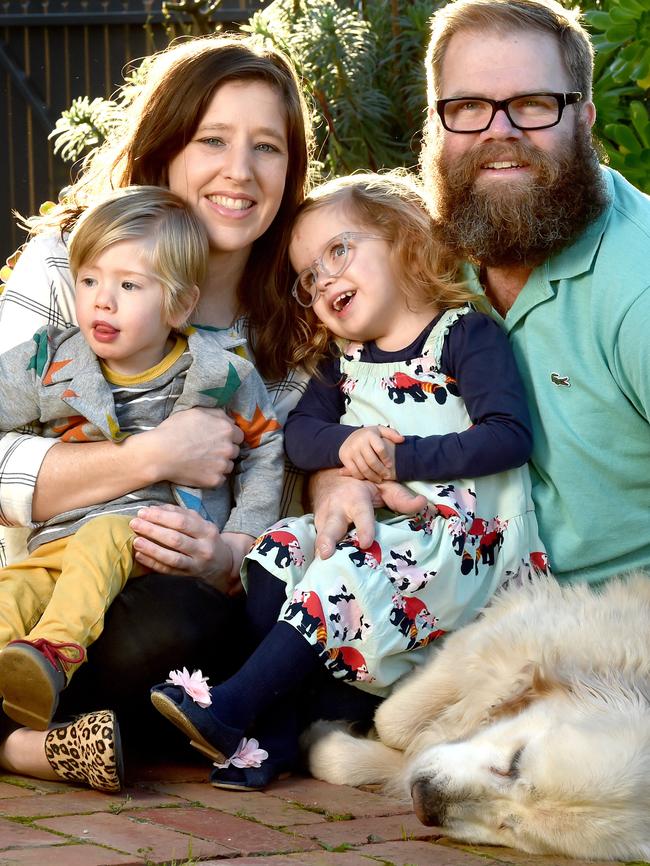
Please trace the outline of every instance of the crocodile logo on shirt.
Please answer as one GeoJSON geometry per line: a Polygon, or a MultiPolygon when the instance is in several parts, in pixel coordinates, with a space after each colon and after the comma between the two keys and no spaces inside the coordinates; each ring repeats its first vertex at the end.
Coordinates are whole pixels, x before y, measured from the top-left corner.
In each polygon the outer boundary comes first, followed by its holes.
{"type": "Polygon", "coordinates": [[[566,387],[571,387],[570,377],[566,376],[563,376],[556,372],[552,372],[550,375],[551,382],[557,386],[566,387]]]}

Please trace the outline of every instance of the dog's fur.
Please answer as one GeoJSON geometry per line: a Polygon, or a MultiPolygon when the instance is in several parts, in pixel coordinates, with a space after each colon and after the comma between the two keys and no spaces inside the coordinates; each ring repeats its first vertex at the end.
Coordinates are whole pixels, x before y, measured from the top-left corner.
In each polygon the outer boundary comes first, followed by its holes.
{"type": "Polygon", "coordinates": [[[582,585],[563,588],[548,578],[500,594],[479,620],[450,636],[422,670],[410,677],[378,709],[375,720],[378,739],[358,739],[340,729],[315,731],[309,751],[309,767],[315,777],[339,784],[383,783],[389,792],[412,796],[416,813],[423,823],[442,827],[446,835],[471,842],[508,845],[533,853],[597,859],[650,860],[650,575],[639,574],[607,582],[599,592],[582,585]]]}

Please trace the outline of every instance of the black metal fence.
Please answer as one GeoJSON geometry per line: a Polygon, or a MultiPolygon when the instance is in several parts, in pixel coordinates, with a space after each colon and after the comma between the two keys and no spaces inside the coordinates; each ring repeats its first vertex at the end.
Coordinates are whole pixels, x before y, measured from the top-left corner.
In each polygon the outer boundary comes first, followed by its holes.
{"type": "MultiPolygon", "coordinates": [[[[70,167],[55,156],[48,138],[61,111],[69,107],[73,99],[80,96],[109,97],[122,80],[121,70],[128,61],[144,56],[165,45],[168,39],[162,24],[161,0],[4,0],[0,0],[0,262],[24,241],[24,233],[16,226],[12,211],[28,214],[36,212],[43,201],[56,200],[57,192],[70,180],[70,167]]],[[[253,10],[268,4],[262,0],[223,0],[215,16],[222,24],[235,26],[249,18],[253,10]]]]}

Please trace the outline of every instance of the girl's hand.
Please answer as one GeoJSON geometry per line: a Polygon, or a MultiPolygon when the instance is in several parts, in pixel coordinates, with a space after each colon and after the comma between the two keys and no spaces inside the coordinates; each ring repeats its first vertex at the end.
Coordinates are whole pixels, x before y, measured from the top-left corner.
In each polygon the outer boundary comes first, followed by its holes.
{"type": "MultiPolygon", "coordinates": [[[[205,520],[195,511],[168,504],[143,507],[129,524],[137,537],[134,541],[134,551],[136,562],[159,573],[178,574],[199,578],[225,593],[230,593],[234,567],[233,552],[222,536],[215,524],[205,520]]],[[[236,572],[237,578],[239,569],[237,564],[236,572]]]]}
{"type": "Polygon", "coordinates": [[[357,479],[379,483],[390,480],[396,480],[395,467],[395,445],[404,441],[404,437],[392,428],[381,425],[360,428],[352,433],[344,442],[339,450],[339,457],[344,466],[340,473],[357,479]]]}
{"type": "Polygon", "coordinates": [[[145,451],[141,459],[146,461],[152,472],[151,483],[167,481],[184,486],[207,488],[220,487],[233,470],[234,462],[239,453],[239,445],[243,440],[243,433],[222,409],[191,408],[172,414],[154,429],[134,437],[145,451]]]}

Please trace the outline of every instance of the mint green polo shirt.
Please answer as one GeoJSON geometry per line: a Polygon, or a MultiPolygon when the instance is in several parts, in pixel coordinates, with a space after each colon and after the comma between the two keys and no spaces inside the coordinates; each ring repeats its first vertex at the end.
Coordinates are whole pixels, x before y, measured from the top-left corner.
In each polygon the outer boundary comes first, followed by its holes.
{"type": "MultiPolygon", "coordinates": [[[[603,168],[611,202],[605,211],[574,244],[549,259],[532,274],[504,319],[494,313],[508,333],[528,395],[534,434],[531,474],[540,532],[546,546],[554,573],[560,581],[597,581],[634,567],[650,567],[650,197],[638,191],[616,172],[603,168]]],[[[469,276],[475,291],[481,291],[475,271],[469,276]]]]}

